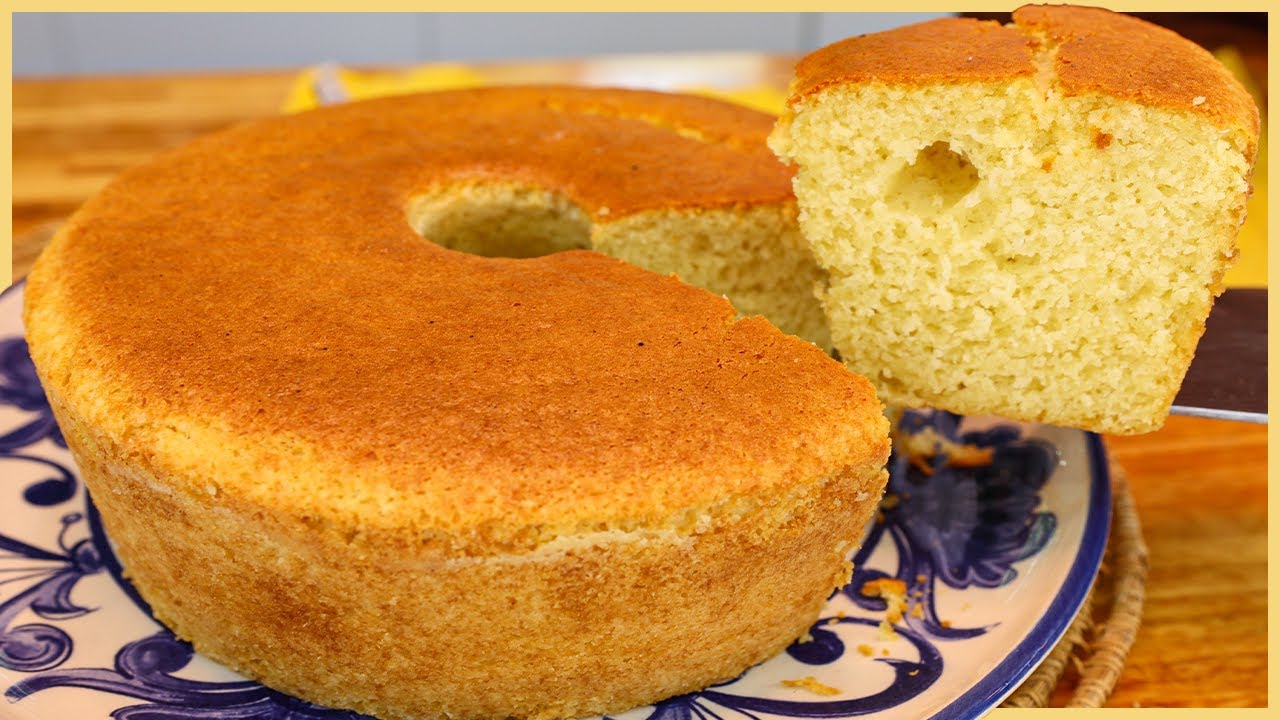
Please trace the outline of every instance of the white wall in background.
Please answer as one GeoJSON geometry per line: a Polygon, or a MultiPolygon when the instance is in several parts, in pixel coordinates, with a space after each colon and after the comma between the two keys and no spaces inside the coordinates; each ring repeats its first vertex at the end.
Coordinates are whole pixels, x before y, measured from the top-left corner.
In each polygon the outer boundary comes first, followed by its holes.
{"type": "Polygon", "coordinates": [[[13,18],[13,75],[49,75],[297,67],[328,61],[357,65],[406,63],[415,61],[547,58],[642,52],[747,50],[801,53],[847,36],[880,30],[943,15],[939,13],[268,13],[14,13],[13,18]]]}
{"type": "Polygon", "coordinates": [[[58,60],[52,27],[53,19],[49,13],[17,13],[12,16],[12,36],[13,70],[15,75],[23,73],[49,73],[64,72],[58,60]]]}
{"type": "Polygon", "coordinates": [[[466,60],[493,58],[548,57],[570,57],[608,53],[635,53],[661,51],[693,51],[756,50],[770,52],[795,52],[804,40],[806,15],[798,13],[515,13],[489,14],[467,13],[442,14],[433,15],[435,48],[438,58],[466,60]]]}
{"type": "Polygon", "coordinates": [[[186,15],[161,13],[129,14],[72,14],[57,18],[65,32],[76,72],[106,71],[110,72],[169,69],[178,70],[225,67],[262,67],[295,65],[301,57],[357,57],[370,64],[413,60],[420,45],[416,14],[318,13],[292,17],[286,13],[234,14],[204,13],[186,15]]]}
{"type": "Polygon", "coordinates": [[[816,35],[811,48],[820,47],[851,36],[876,32],[947,15],[952,13],[820,13],[821,19],[816,26],[816,35]]]}

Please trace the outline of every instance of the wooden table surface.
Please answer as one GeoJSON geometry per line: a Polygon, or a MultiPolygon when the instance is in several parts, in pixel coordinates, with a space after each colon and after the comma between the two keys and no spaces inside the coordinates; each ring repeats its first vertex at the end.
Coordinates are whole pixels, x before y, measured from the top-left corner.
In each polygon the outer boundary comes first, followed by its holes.
{"type": "MultiPolygon", "coordinates": [[[[1128,473],[1150,551],[1150,573],[1145,620],[1110,705],[1125,707],[1258,707],[1267,706],[1267,430],[1262,426],[1174,417],[1161,431],[1138,437],[1106,438],[1112,452],[1128,473]]],[[[23,276],[48,235],[44,229],[66,216],[118,171],[159,151],[234,122],[278,113],[295,73],[290,72],[31,80],[13,81],[13,192],[14,278],[23,276]]],[[[647,71],[670,73],[670,61],[651,68],[639,61],[611,61],[607,73],[591,62],[477,66],[488,80],[607,81],[612,77],[635,77],[647,71]]],[[[716,71],[720,82],[749,78],[783,88],[789,76],[789,60],[737,58],[716,71]]]]}

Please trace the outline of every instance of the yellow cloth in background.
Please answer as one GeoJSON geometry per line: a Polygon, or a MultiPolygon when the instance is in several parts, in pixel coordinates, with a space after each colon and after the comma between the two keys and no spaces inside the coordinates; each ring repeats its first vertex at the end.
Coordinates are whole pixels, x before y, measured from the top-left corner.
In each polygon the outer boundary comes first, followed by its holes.
{"type": "Polygon", "coordinates": [[[751,87],[746,87],[727,90],[705,87],[697,87],[681,88],[685,92],[737,103],[764,112],[774,115],[779,115],[783,110],[786,102],[787,94],[771,86],[759,85],[751,87]]]}
{"type": "MultiPolygon", "coordinates": [[[[298,112],[313,108],[321,104],[314,87],[322,72],[329,74],[327,79],[336,83],[349,100],[360,100],[396,94],[464,88],[484,85],[486,81],[482,74],[467,66],[455,64],[432,64],[399,71],[358,71],[332,66],[309,69],[296,78],[283,105],[284,112],[298,112]]],[[[1248,218],[1239,235],[1240,261],[1226,274],[1225,283],[1231,287],[1265,287],[1267,283],[1267,143],[1266,120],[1264,115],[1259,146],[1259,155],[1253,180],[1254,192],[1248,204],[1248,218]]],[[[737,103],[772,114],[781,113],[787,95],[775,87],[759,85],[725,90],[701,86],[681,88],[686,92],[708,96],[737,103]]],[[[1242,58],[1233,47],[1225,47],[1214,53],[1245,85],[1254,96],[1256,102],[1262,107],[1261,93],[1256,82],[1249,76],[1242,58]]]]}
{"type": "MultiPolygon", "coordinates": [[[[402,71],[361,72],[339,67],[333,68],[334,77],[350,100],[361,100],[391,95],[482,86],[486,81],[481,74],[464,65],[434,64],[402,71]]],[[[782,112],[787,94],[771,86],[759,85],[725,90],[701,86],[681,88],[681,91],[734,102],[775,115],[782,112]]],[[[310,68],[296,78],[281,109],[288,114],[314,108],[322,103],[314,90],[321,68],[310,68]]]]}
{"type": "Polygon", "coordinates": [[[333,78],[349,100],[362,100],[391,95],[425,91],[435,91],[473,87],[486,84],[482,76],[466,66],[450,64],[434,64],[400,71],[359,71],[333,66],[326,66],[308,69],[296,78],[287,96],[282,109],[287,113],[302,112],[322,104],[316,93],[316,84],[322,73],[331,68],[333,78]]]}

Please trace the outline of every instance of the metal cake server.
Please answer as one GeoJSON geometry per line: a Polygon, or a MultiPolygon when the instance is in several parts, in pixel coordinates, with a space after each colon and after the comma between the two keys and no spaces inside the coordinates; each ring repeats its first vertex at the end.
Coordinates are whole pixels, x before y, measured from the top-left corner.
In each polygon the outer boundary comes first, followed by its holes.
{"type": "Polygon", "coordinates": [[[1267,423],[1267,289],[1232,288],[1226,291],[1216,300],[1194,358],[1171,409],[1172,414],[1262,423],[1267,423]]]}

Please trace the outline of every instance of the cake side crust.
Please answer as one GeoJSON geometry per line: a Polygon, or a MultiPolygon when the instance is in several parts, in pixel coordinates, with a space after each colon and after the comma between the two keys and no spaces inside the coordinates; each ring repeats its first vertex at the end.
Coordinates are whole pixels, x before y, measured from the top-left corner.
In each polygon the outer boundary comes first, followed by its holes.
{"type": "Polygon", "coordinates": [[[848,581],[848,556],[877,505],[886,480],[882,465],[870,464],[770,499],[767,509],[737,517],[707,518],[703,530],[596,534],[568,538],[529,554],[447,559],[370,533],[334,533],[308,518],[287,517],[271,508],[249,509],[223,496],[175,490],[184,481],[150,474],[131,454],[68,416],[65,406],[55,402],[55,411],[128,575],[164,623],[206,655],[286,693],[387,718],[569,717],[624,710],[721,681],[778,652],[808,630],[832,589],[848,581]]]}

